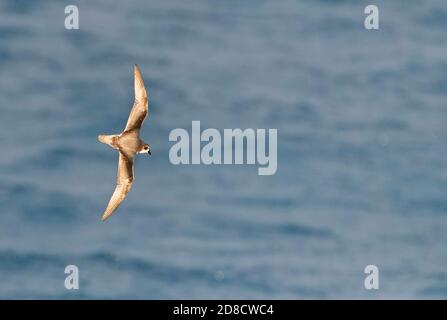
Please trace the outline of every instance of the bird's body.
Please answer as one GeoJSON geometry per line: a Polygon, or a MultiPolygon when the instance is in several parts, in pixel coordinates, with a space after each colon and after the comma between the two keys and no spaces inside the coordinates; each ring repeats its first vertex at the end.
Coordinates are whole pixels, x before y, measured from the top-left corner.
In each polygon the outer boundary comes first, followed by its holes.
{"type": "Polygon", "coordinates": [[[132,157],[137,153],[144,147],[145,143],[139,137],[139,130],[129,130],[131,131],[126,131],[120,134],[112,135],[99,135],[98,138],[99,141],[106,144],[130,157],[132,157]]]}
{"type": "Polygon", "coordinates": [[[107,219],[114,212],[124,199],[127,194],[130,190],[134,180],[134,171],[133,166],[134,158],[137,153],[151,153],[149,145],[139,138],[139,134],[141,126],[148,114],[148,99],[141,73],[137,65],[134,65],[134,72],[135,100],[125,128],[122,133],[113,135],[99,135],[98,140],[103,143],[107,144],[119,152],[117,179],[117,185],[107,207],[102,216],[102,220],[107,219]]]}

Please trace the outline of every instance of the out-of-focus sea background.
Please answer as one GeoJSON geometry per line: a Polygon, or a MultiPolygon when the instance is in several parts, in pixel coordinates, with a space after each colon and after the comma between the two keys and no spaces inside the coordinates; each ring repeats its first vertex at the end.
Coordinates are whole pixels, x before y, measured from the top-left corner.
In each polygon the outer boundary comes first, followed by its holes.
{"type": "Polygon", "coordinates": [[[63,298],[173,299],[178,298],[447,298],[447,3],[443,1],[374,1],[380,10],[380,31],[368,31],[364,27],[366,1],[161,1],[46,1],[4,0],[0,1],[0,205],[0,299],[63,298]],[[192,120],[200,120],[203,128],[278,128],[278,172],[272,176],[257,176],[257,166],[173,166],[169,161],[169,131],[178,127],[190,130],[192,120]],[[136,161],[136,180],[132,190],[116,214],[104,223],[99,220],[115,185],[117,153],[95,139],[99,133],[119,133],[124,126],[133,100],[132,69],[134,62],[140,65],[150,96],[150,116],[142,129],[142,138],[152,145],[152,158],[141,154],[136,161]],[[80,30],[64,29],[64,7],[70,3],[79,6],[80,30]],[[80,267],[80,290],[68,292],[64,286],[66,264],[80,267]],[[380,290],[366,291],[364,268],[371,263],[380,268],[380,290]]]}

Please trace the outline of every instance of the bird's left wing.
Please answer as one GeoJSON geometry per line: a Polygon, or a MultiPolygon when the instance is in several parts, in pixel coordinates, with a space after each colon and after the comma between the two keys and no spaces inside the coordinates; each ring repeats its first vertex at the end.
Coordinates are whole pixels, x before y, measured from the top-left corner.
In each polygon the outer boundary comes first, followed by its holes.
{"type": "Polygon", "coordinates": [[[113,213],[118,207],[124,199],[130,190],[133,183],[134,178],[133,171],[133,159],[129,158],[125,155],[119,151],[119,156],[117,178],[117,184],[113,194],[102,216],[103,221],[113,214],[113,213]]]}
{"type": "Polygon", "coordinates": [[[141,73],[138,66],[135,63],[134,68],[134,85],[135,97],[133,106],[131,111],[124,131],[128,131],[134,129],[140,129],[140,128],[148,113],[148,98],[146,90],[144,85],[144,81],[141,73]]]}

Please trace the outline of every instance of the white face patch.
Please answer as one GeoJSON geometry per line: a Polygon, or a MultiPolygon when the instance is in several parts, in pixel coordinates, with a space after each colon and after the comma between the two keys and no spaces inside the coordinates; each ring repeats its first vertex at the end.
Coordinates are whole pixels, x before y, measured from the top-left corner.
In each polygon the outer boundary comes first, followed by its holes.
{"type": "Polygon", "coordinates": [[[148,153],[150,149],[148,146],[144,146],[138,153],[141,153],[139,154],[144,153],[148,153]]]}

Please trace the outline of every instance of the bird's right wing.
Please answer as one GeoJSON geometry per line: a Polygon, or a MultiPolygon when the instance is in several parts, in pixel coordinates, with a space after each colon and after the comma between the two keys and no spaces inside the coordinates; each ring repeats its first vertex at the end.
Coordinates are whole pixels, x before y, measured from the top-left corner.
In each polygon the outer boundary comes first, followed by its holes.
{"type": "Polygon", "coordinates": [[[134,85],[135,97],[133,106],[131,111],[124,131],[128,131],[134,129],[140,129],[140,128],[148,113],[148,98],[146,90],[144,85],[144,81],[141,73],[137,65],[135,63],[134,68],[134,85]]]}
{"type": "Polygon", "coordinates": [[[130,190],[133,183],[134,178],[133,171],[133,159],[126,157],[123,153],[119,152],[119,156],[117,178],[117,184],[113,194],[102,216],[103,221],[113,214],[113,213],[118,207],[124,199],[130,190]]]}

